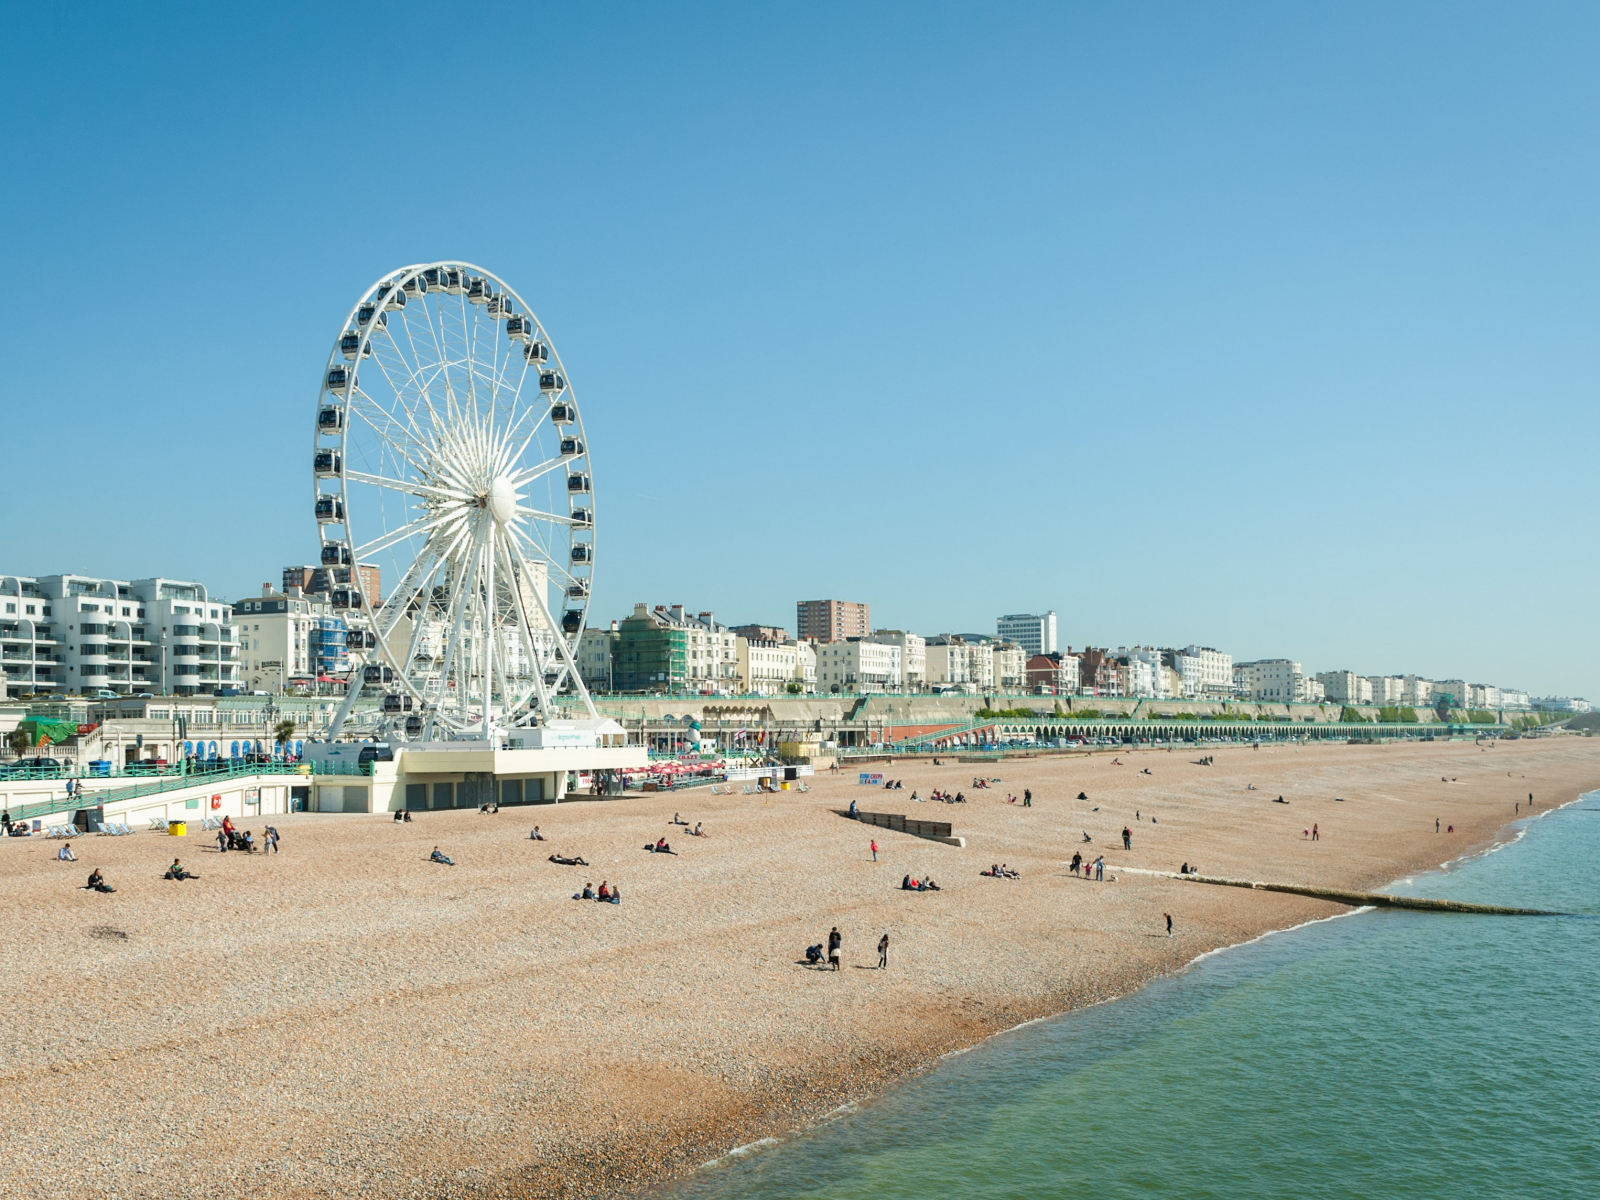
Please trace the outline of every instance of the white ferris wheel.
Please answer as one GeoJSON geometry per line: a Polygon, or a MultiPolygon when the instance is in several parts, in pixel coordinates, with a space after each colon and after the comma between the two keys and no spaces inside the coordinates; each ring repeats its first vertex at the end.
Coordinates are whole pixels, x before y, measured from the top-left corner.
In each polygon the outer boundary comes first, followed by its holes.
{"type": "Polygon", "coordinates": [[[326,362],[316,411],[313,464],[315,511],[332,604],[344,620],[352,668],[345,704],[328,736],[335,739],[361,691],[382,693],[383,726],[412,738],[491,737],[495,729],[541,723],[557,713],[553,697],[567,689],[595,711],[575,664],[592,590],[595,555],[594,491],[586,438],[567,373],[542,325],[514,289],[489,272],[468,263],[440,262],[406,266],[374,283],[348,314],[326,362]],[[375,567],[385,595],[370,594],[375,567]]]}

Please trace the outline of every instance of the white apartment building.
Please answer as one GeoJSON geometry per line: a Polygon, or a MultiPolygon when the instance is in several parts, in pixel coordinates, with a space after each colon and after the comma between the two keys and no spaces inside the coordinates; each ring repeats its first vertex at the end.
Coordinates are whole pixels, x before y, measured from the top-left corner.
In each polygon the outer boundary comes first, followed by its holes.
{"type": "Polygon", "coordinates": [[[1404,704],[1405,688],[1404,679],[1399,676],[1371,676],[1365,678],[1371,697],[1371,703],[1380,706],[1395,706],[1404,704]]]}
{"type": "Polygon", "coordinates": [[[903,686],[909,691],[923,690],[927,682],[927,640],[911,632],[884,629],[873,632],[867,640],[880,644],[898,646],[901,652],[901,666],[903,686]]]}
{"type": "Polygon", "coordinates": [[[775,695],[784,693],[791,683],[801,678],[798,650],[799,642],[737,637],[736,642],[737,675],[740,692],[759,695],[775,695]]]}
{"type": "Polygon", "coordinates": [[[998,617],[997,622],[997,636],[1000,641],[1014,643],[1022,648],[1026,657],[1042,654],[1051,654],[1057,651],[1057,613],[1052,610],[1044,614],[1014,614],[998,617]]]}
{"type": "Polygon", "coordinates": [[[1401,677],[1402,681],[1402,704],[1418,708],[1428,708],[1433,706],[1433,680],[1408,674],[1401,677]]]}
{"type": "Polygon", "coordinates": [[[575,658],[580,676],[589,691],[604,693],[614,690],[614,666],[616,647],[620,636],[617,621],[613,620],[608,628],[587,628],[583,631],[575,658]]]}
{"type": "Polygon", "coordinates": [[[1027,687],[1026,664],[1031,656],[1017,643],[1004,641],[991,644],[994,684],[999,689],[1023,690],[1027,687]]]}
{"type": "Polygon", "coordinates": [[[928,685],[951,686],[969,685],[974,682],[971,676],[972,660],[967,643],[961,638],[947,635],[928,639],[925,648],[926,681],[928,685]]]}
{"type": "Polygon", "coordinates": [[[342,620],[336,617],[326,593],[305,594],[293,587],[286,595],[264,584],[262,596],[237,602],[232,609],[238,633],[241,686],[246,690],[283,695],[294,681],[314,680],[323,674],[338,678],[349,671],[345,642],[346,630],[342,620]]]}
{"type": "Polygon", "coordinates": [[[236,646],[229,605],[211,598],[203,584],[157,578],[129,581],[72,575],[40,577],[0,576],[0,661],[5,696],[89,694],[104,690],[120,694],[209,694],[238,687],[236,646]]]}
{"type": "Polygon", "coordinates": [[[1145,698],[1158,696],[1157,688],[1160,677],[1159,660],[1153,665],[1149,659],[1139,656],[1138,652],[1129,653],[1122,670],[1122,692],[1124,696],[1145,698]]]}
{"type": "Polygon", "coordinates": [[[1200,696],[1220,698],[1234,695],[1234,676],[1232,655],[1215,649],[1191,644],[1180,651],[1183,656],[1198,660],[1199,690],[1193,694],[1200,696]]]}
{"type": "Polygon", "coordinates": [[[1519,689],[1502,689],[1501,696],[1501,708],[1506,709],[1527,710],[1532,707],[1531,699],[1528,693],[1519,689]]]}
{"type": "Polygon", "coordinates": [[[1591,711],[1591,704],[1586,699],[1578,697],[1545,697],[1532,699],[1531,708],[1543,711],[1578,713],[1586,713],[1591,711]]]}
{"type": "Polygon", "coordinates": [[[1368,679],[1350,671],[1317,672],[1314,680],[1323,686],[1326,700],[1346,705],[1369,704],[1373,702],[1373,687],[1368,679]]]}
{"type": "Polygon", "coordinates": [[[1451,708],[1465,708],[1470,707],[1471,696],[1469,686],[1463,679],[1433,681],[1429,703],[1434,706],[1443,701],[1451,708]]]}
{"type": "Polygon", "coordinates": [[[900,647],[858,639],[816,645],[818,694],[839,693],[874,693],[895,690],[901,686],[900,647]]]}
{"type": "Polygon", "coordinates": [[[1469,706],[1476,709],[1498,709],[1500,705],[1501,690],[1495,685],[1469,684],[1468,688],[1469,700],[1469,706]]]}
{"type": "Polygon", "coordinates": [[[1279,703],[1305,703],[1312,692],[1298,662],[1284,659],[1268,659],[1233,665],[1234,685],[1240,697],[1256,702],[1279,703]]]}
{"type": "Polygon", "coordinates": [[[815,643],[807,641],[796,642],[797,668],[797,676],[801,681],[805,694],[814,694],[817,690],[817,655],[815,643]]]}

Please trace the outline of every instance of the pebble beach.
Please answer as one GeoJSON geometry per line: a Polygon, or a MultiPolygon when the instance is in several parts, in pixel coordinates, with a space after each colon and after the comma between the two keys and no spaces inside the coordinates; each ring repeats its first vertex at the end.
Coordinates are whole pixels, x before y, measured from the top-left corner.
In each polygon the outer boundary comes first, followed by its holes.
{"type": "Polygon", "coordinates": [[[1210,950],[1347,909],[1308,897],[1220,888],[1140,873],[1193,865],[1213,875],[1365,890],[1489,847],[1527,803],[1555,808],[1600,785],[1600,739],[1559,737],[1500,742],[1111,751],[976,763],[871,764],[905,786],[893,792],[857,785],[854,772],[817,776],[809,792],[714,796],[705,789],[506,810],[420,813],[407,825],[384,816],[311,814],[277,818],[282,854],[220,854],[203,835],[78,839],[78,863],[60,863],[47,839],[0,839],[0,900],[13,928],[0,947],[0,1117],[13,1142],[0,1193],[8,1197],[592,1197],[625,1195],[679,1178],[741,1146],[790,1133],[1017,1024],[1126,994],[1210,950]],[[964,849],[853,822],[838,814],[853,800],[863,809],[951,823],[964,849]],[[837,925],[844,939],[841,971],[809,968],[803,952],[837,925]],[[1074,851],[1106,858],[1106,882],[1084,881],[1065,867],[1074,851]],[[572,900],[572,894],[604,880],[623,889],[621,906],[572,900]],[[962,805],[912,802],[935,787],[967,796],[962,805]],[[934,876],[941,892],[902,892],[903,875],[934,876]],[[80,890],[93,866],[118,890],[109,896],[80,890]],[[161,879],[175,853],[200,879],[161,879]],[[980,876],[993,861],[1021,871],[1016,880],[980,876]],[[890,935],[889,969],[876,970],[878,937],[890,935]],[[550,853],[585,857],[589,867],[553,865],[550,853]],[[677,855],[643,850],[664,835],[677,855]],[[456,866],[427,861],[437,844],[456,866]],[[669,823],[676,812],[708,837],[669,823]]]}

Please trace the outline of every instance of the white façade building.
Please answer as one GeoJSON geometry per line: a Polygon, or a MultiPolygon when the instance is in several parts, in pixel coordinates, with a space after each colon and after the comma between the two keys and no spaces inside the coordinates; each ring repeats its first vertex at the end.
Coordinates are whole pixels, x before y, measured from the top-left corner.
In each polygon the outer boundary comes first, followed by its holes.
{"type": "Polygon", "coordinates": [[[884,629],[873,632],[867,640],[880,644],[899,647],[901,655],[901,667],[902,683],[907,691],[920,691],[927,684],[927,642],[922,636],[905,631],[884,629]]]}
{"type": "Polygon", "coordinates": [[[1302,703],[1312,699],[1314,689],[1310,688],[1298,662],[1285,659],[1269,659],[1233,664],[1234,684],[1237,694],[1246,700],[1265,703],[1302,703]]]}
{"type": "Polygon", "coordinates": [[[237,646],[230,605],[211,598],[203,584],[157,578],[131,581],[74,575],[38,577],[0,576],[0,653],[6,696],[89,694],[107,690],[119,695],[156,694],[209,694],[239,686],[237,646]]]}
{"type": "Polygon", "coordinates": [[[1057,651],[1057,613],[1053,610],[1043,614],[1011,614],[997,618],[997,636],[1000,641],[1014,643],[1022,648],[1025,653],[1025,659],[1042,654],[1051,654],[1057,651]]]}
{"type": "Polygon", "coordinates": [[[840,693],[870,693],[896,690],[901,687],[901,664],[899,647],[855,638],[840,642],[822,643],[816,646],[816,689],[819,694],[840,693]]]}
{"type": "Polygon", "coordinates": [[[1193,664],[1180,667],[1176,660],[1172,664],[1184,679],[1186,689],[1193,679],[1196,690],[1192,694],[1197,697],[1222,698],[1234,695],[1235,682],[1232,656],[1217,649],[1190,644],[1176,654],[1195,660],[1193,664]]]}
{"type": "Polygon", "coordinates": [[[1370,680],[1351,671],[1318,672],[1314,680],[1322,686],[1327,700],[1345,705],[1359,705],[1372,703],[1374,698],[1373,686],[1370,680]]]}

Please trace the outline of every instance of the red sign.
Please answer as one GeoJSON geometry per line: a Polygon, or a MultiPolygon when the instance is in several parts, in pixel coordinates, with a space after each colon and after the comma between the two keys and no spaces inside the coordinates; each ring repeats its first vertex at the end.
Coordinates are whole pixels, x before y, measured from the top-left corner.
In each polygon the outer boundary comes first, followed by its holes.
{"type": "Polygon", "coordinates": [[[91,732],[98,727],[98,723],[93,723],[89,724],[78,724],[76,728],[78,736],[84,736],[91,732]]]}

